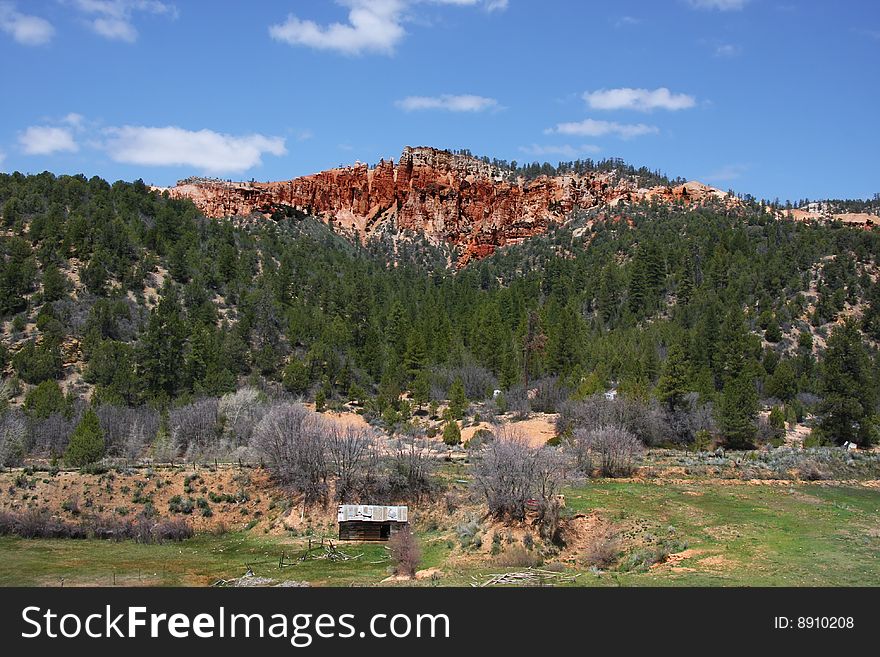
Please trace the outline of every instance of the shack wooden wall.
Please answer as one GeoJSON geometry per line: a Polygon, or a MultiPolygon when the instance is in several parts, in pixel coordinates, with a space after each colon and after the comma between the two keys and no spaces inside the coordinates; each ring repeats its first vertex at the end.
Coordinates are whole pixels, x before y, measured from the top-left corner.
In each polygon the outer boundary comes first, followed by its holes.
{"type": "Polygon", "coordinates": [[[345,521],[339,523],[339,540],[346,540],[369,541],[386,541],[408,523],[392,522],[394,521],[378,522],[354,521],[345,521]]]}

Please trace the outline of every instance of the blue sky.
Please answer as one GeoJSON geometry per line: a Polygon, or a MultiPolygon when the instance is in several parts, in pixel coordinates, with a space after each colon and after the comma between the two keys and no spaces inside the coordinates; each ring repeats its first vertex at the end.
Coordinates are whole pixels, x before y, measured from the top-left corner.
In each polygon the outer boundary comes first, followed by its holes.
{"type": "Polygon", "coordinates": [[[0,69],[4,95],[0,105],[0,170],[86,174],[166,185],[188,175],[203,174],[236,179],[281,180],[350,162],[397,158],[404,144],[468,149],[477,154],[519,161],[612,157],[765,198],[869,197],[880,191],[880,4],[871,0],[673,0],[600,2],[592,0],[340,0],[239,2],[230,0],[0,0],[0,69]]]}

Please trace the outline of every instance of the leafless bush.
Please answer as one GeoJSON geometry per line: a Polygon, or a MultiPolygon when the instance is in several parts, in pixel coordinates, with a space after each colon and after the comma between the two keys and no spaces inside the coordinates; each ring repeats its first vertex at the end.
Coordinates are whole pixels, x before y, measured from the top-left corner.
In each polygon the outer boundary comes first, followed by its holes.
{"type": "Polygon", "coordinates": [[[372,453],[375,449],[375,437],[371,430],[353,426],[341,427],[334,425],[329,428],[327,439],[327,450],[329,463],[336,480],[335,492],[337,500],[341,502],[353,501],[359,496],[364,473],[371,461],[372,453]]]}
{"type": "Polygon", "coordinates": [[[137,458],[154,437],[159,425],[159,414],[154,410],[147,407],[134,408],[102,404],[96,411],[99,419],[108,455],[121,456],[131,459],[137,458]]]}
{"type": "Polygon", "coordinates": [[[190,538],[195,534],[187,519],[172,519],[160,521],[152,527],[152,533],[155,539],[160,542],[167,540],[176,541],[181,541],[190,538]]]}
{"type": "Polygon", "coordinates": [[[31,420],[31,427],[32,443],[30,451],[40,454],[52,454],[59,455],[64,452],[71,436],[80,418],[76,415],[69,417],[59,413],[53,413],[46,418],[31,420]]]}
{"type": "Polygon", "coordinates": [[[505,399],[508,412],[512,413],[517,418],[525,418],[531,411],[531,404],[528,395],[527,389],[522,385],[514,385],[505,394],[505,399]]]}
{"type": "Polygon", "coordinates": [[[326,436],[328,429],[324,420],[320,415],[310,412],[300,404],[282,402],[271,406],[255,428],[252,440],[254,448],[267,459],[269,469],[282,485],[286,485],[303,494],[308,504],[326,500],[328,469],[326,459],[326,436]]]}
{"type": "Polygon", "coordinates": [[[556,377],[551,377],[537,380],[531,384],[532,391],[530,404],[532,412],[555,413],[557,409],[564,401],[568,396],[568,392],[560,383],[556,377]]]}
{"type": "Polygon", "coordinates": [[[656,403],[647,403],[637,400],[620,396],[612,400],[598,394],[579,402],[568,402],[560,405],[560,414],[556,424],[558,435],[572,435],[576,429],[591,429],[604,426],[613,426],[625,428],[647,445],[654,445],[670,440],[674,437],[663,411],[656,403]]]}
{"type": "Polygon", "coordinates": [[[171,410],[169,414],[169,427],[171,434],[171,440],[179,454],[185,454],[192,460],[217,454],[219,442],[218,400],[213,398],[207,398],[171,410]]]}
{"type": "Polygon", "coordinates": [[[256,388],[244,387],[235,392],[224,395],[219,402],[218,411],[223,421],[223,429],[224,439],[234,447],[245,445],[249,444],[254,428],[267,410],[266,395],[256,388]]]}
{"type": "Polygon", "coordinates": [[[143,543],[163,542],[167,540],[180,541],[193,536],[193,529],[186,520],[169,520],[156,523],[150,515],[143,513],[135,518],[122,518],[118,516],[100,515],[92,515],[76,523],[67,522],[51,515],[45,511],[30,510],[23,512],[0,512],[0,535],[13,535],[25,538],[61,538],[80,539],[89,537],[116,540],[133,540],[143,543]]]}
{"type": "Polygon", "coordinates": [[[522,435],[504,425],[493,430],[497,438],[488,444],[475,467],[475,487],[485,497],[490,513],[497,518],[524,519],[529,501],[535,499],[545,510],[555,503],[555,497],[564,479],[564,471],[559,460],[558,452],[550,447],[532,448],[522,435]]]}
{"type": "Polygon", "coordinates": [[[456,367],[441,368],[435,371],[432,378],[432,398],[438,401],[448,400],[450,388],[457,378],[461,378],[467,398],[473,401],[486,400],[498,386],[497,380],[489,370],[477,365],[470,364],[456,367]]]}
{"type": "Polygon", "coordinates": [[[518,544],[507,547],[496,559],[497,565],[505,567],[512,567],[521,568],[536,567],[542,565],[542,558],[534,551],[530,551],[523,545],[518,544]]]}
{"type": "Polygon", "coordinates": [[[390,492],[394,497],[418,502],[433,491],[435,487],[432,477],[432,473],[435,462],[430,453],[431,445],[412,436],[399,438],[395,443],[394,451],[391,457],[388,481],[390,492]]]}
{"type": "Polygon", "coordinates": [[[389,548],[391,559],[394,565],[394,574],[404,576],[413,577],[417,571],[421,558],[421,551],[417,540],[414,534],[408,525],[404,525],[397,533],[393,535],[389,541],[389,548]]]}
{"type": "Polygon", "coordinates": [[[698,393],[692,392],[685,396],[685,402],[682,407],[674,410],[662,409],[654,404],[649,407],[649,413],[654,414],[661,411],[655,418],[660,421],[659,434],[654,435],[648,444],[656,444],[660,440],[683,444],[689,444],[693,443],[699,431],[707,431],[714,434],[717,430],[712,403],[701,403],[698,393]]]}
{"type": "Polygon", "coordinates": [[[595,467],[594,456],[589,438],[589,432],[582,429],[577,429],[565,444],[566,450],[573,456],[575,469],[579,473],[588,477],[592,476],[595,467]]]}
{"type": "Polygon", "coordinates": [[[634,435],[624,428],[616,426],[602,426],[590,430],[579,429],[575,431],[574,440],[576,444],[581,443],[580,449],[590,451],[593,460],[597,462],[601,474],[606,477],[620,477],[629,476],[635,469],[636,460],[641,454],[643,450],[642,444],[634,435]]]}
{"type": "Polygon", "coordinates": [[[602,569],[606,569],[616,563],[620,550],[620,543],[618,534],[610,529],[604,529],[591,541],[584,554],[584,560],[587,565],[602,569]]]}
{"type": "Polygon", "coordinates": [[[68,523],[52,516],[46,511],[29,510],[22,512],[8,511],[0,512],[0,534],[19,536],[23,538],[86,538],[87,532],[80,525],[68,523]]]}
{"type": "Polygon", "coordinates": [[[13,467],[22,465],[26,453],[27,431],[27,424],[25,418],[18,412],[8,412],[0,418],[0,467],[13,467]]]}

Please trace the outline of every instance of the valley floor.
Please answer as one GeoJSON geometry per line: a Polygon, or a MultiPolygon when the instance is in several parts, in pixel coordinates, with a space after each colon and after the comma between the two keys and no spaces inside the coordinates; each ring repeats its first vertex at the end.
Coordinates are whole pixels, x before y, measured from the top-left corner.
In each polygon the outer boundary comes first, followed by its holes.
{"type": "MultiPolygon", "coordinates": [[[[545,558],[542,566],[577,576],[572,584],[590,586],[880,586],[880,491],[873,482],[845,484],[694,480],[671,483],[660,480],[599,480],[566,490],[566,505],[576,518],[593,526],[601,524],[618,538],[619,562],[605,571],[589,567],[577,541],[556,558],[545,558]]],[[[0,538],[0,586],[203,586],[241,576],[250,567],[256,576],[279,581],[295,580],[315,586],[392,585],[466,586],[483,583],[493,574],[526,569],[510,565],[523,555],[522,544],[502,528],[485,527],[481,549],[463,548],[455,528],[432,521],[415,526],[422,548],[421,569],[437,569],[435,577],[408,582],[384,582],[391,569],[385,544],[340,543],[342,552],[355,558],[337,561],[317,558],[279,569],[279,558],[302,551],[309,538],[271,532],[268,527],[236,528],[224,534],[204,531],[181,543],[146,545],[130,541],[0,538]],[[494,539],[493,532],[502,532],[504,539],[494,539]]],[[[329,536],[329,523],[320,529],[329,536]]]]}

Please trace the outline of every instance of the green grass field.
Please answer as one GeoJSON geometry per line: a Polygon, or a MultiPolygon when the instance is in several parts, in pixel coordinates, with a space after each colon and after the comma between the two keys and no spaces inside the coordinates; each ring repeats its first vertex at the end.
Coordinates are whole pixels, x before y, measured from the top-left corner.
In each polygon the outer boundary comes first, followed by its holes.
{"type": "MultiPolygon", "coordinates": [[[[566,491],[567,507],[576,512],[596,512],[643,545],[674,537],[677,553],[667,563],[632,571],[591,572],[572,554],[566,562],[568,570],[581,573],[575,582],[580,585],[831,586],[880,585],[880,490],[863,488],[800,485],[786,486],[749,485],[633,483],[605,480],[566,491]]],[[[318,586],[376,585],[389,574],[389,562],[384,544],[343,544],[344,551],[361,558],[345,561],[311,560],[279,570],[278,561],[283,550],[289,555],[302,547],[303,538],[272,537],[247,531],[221,535],[201,534],[185,542],[154,545],[94,540],[34,540],[0,537],[0,585],[53,586],[63,585],[136,586],[209,585],[217,580],[242,576],[248,563],[258,576],[305,581],[318,586]]],[[[456,536],[441,528],[421,533],[423,568],[442,568],[441,585],[466,585],[487,575],[517,568],[502,568],[489,557],[450,561],[456,536]]]]}
{"type": "Polygon", "coordinates": [[[843,586],[880,585],[880,491],[875,489],[814,486],[683,485],[601,482],[569,493],[567,505],[578,510],[600,509],[610,517],[642,522],[646,531],[661,535],[671,526],[677,538],[685,541],[694,555],[679,561],[678,570],[661,566],[644,573],[624,573],[601,576],[625,585],[843,586]]]}

